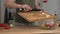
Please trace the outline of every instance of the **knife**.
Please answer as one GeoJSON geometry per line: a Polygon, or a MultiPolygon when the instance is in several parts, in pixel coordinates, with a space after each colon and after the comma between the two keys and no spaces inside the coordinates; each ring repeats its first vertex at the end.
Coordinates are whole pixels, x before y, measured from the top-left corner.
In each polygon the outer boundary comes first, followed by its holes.
{"type": "MultiPolygon", "coordinates": [[[[36,8],[33,9],[26,12],[37,11],[43,11],[44,13],[44,10],[42,9],[34,9],[36,8]]],[[[19,8],[18,11],[23,12],[24,12],[24,9],[23,8],[19,8]]]]}

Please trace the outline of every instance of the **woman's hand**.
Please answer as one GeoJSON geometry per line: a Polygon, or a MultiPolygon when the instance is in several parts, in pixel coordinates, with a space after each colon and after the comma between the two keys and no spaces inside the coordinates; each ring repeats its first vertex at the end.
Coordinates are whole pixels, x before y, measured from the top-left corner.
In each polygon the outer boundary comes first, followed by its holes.
{"type": "Polygon", "coordinates": [[[24,5],[22,5],[22,8],[25,10],[23,11],[28,11],[33,9],[28,5],[26,4],[24,5]]]}

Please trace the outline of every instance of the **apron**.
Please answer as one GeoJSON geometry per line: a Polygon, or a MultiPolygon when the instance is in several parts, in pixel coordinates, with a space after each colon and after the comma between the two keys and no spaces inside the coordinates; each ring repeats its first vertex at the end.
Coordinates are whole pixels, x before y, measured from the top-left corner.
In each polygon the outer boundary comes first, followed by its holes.
{"type": "Polygon", "coordinates": [[[35,4],[34,6],[35,2],[35,0],[16,0],[15,2],[18,4],[24,5],[22,4],[28,4],[31,8],[35,8],[35,4]]]}
{"type": "MultiPolygon", "coordinates": [[[[16,0],[15,2],[18,4],[24,5],[22,4],[27,4],[32,8],[34,8],[35,7],[34,2],[35,4],[35,0],[16,0]]],[[[28,21],[27,21],[23,18],[17,14],[19,12],[17,8],[16,11],[15,22],[17,22],[23,24],[29,25],[28,21]]]]}

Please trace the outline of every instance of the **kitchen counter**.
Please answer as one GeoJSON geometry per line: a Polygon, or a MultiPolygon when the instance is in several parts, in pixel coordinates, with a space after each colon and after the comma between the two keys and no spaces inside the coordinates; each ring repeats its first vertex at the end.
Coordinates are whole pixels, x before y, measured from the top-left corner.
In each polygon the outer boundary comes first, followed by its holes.
{"type": "Polygon", "coordinates": [[[34,34],[39,33],[60,33],[60,27],[55,28],[57,29],[51,30],[45,30],[41,29],[38,27],[33,27],[21,26],[17,26],[19,27],[14,27],[8,30],[2,29],[0,29],[0,34],[32,34],[36,33],[34,34]]]}

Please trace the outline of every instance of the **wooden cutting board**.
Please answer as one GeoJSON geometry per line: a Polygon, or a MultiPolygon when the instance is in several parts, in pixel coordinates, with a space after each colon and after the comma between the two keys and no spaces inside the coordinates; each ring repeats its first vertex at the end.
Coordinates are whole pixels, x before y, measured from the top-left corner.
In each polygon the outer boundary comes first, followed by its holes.
{"type": "Polygon", "coordinates": [[[31,11],[33,12],[29,11],[31,12],[19,12],[18,15],[19,15],[25,19],[29,22],[39,21],[42,20],[51,19],[55,19],[55,16],[52,15],[46,12],[38,11],[31,11]]]}

